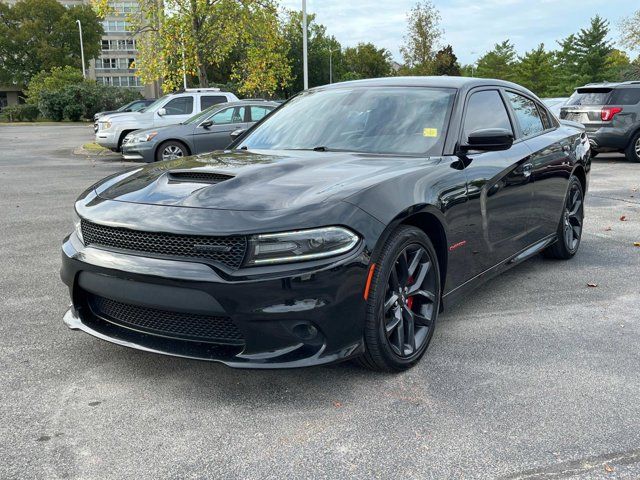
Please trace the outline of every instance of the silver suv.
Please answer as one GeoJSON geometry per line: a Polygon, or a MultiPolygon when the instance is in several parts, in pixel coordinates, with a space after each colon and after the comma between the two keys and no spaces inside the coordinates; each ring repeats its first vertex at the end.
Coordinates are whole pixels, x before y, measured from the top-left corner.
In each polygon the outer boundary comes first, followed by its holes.
{"type": "Polygon", "coordinates": [[[159,127],[181,123],[196,114],[216,104],[239,100],[233,93],[223,92],[216,88],[204,88],[200,89],[189,89],[164,96],[145,108],[143,112],[112,113],[99,118],[95,139],[97,144],[115,151],[119,151],[123,140],[127,134],[135,130],[159,127]]]}
{"type": "Polygon", "coordinates": [[[640,162],[640,81],[628,81],[630,82],[590,84],[578,88],[560,110],[560,118],[579,122],[585,126],[592,148],[592,157],[601,152],[623,152],[630,161],[640,162]]]}

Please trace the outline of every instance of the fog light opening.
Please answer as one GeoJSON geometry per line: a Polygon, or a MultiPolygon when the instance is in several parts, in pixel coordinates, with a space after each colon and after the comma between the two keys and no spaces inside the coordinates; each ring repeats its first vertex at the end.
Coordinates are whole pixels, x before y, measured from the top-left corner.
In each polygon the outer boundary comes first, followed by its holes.
{"type": "Polygon", "coordinates": [[[297,336],[302,340],[307,341],[314,339],[317,335],[318,331],[316,327],[310,324],[306,323],[301,323],[293,326],[293,333],[297,336]]]}

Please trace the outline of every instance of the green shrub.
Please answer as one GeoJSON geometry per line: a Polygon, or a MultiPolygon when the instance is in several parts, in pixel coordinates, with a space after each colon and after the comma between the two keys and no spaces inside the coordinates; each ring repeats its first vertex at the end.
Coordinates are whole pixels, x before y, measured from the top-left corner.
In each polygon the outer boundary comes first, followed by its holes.
{"type": "Polygon", "coordinates": [[[41,71],[32,77],[25,92],[27,99],[27,103],[37,105],[40,103],[42,92],[57,92],[61,91],[70,85],[79,84],[85,82],[81,70],[68,66],[63,67],[55,67],[48,71],[41,71]]]}
{"type": "Polygon", "coordinates": [[[140,93],[136,91],[123,88],[100,85],[93,81],[85,81],[81,83],[67,85],[58,91],[40,90],[38,107],[43,116],[55,121],[60,121],[66,118],[73,121],[81,120],[81,118],[92,119],[95,113],[106,110],[113,110],[135,99],[141,98],[140,93]]]}
{"type": "Polygon", "coordinates": [[[19,104],[5,107],[2,111],[4,117],[11,122],[22,121],[34,121],[38,118],[39,111],[37,107],[33,105],[23,104],[19,104]]]}

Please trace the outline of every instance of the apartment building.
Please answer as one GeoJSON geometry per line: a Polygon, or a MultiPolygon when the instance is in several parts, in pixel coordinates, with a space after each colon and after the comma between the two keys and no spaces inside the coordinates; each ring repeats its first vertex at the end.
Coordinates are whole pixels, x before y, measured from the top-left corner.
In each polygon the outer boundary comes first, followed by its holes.
{"type": "MultiPolygon", "coordinates": [[[[137,53],[135,39],[128,29],[127,15],[138,10],[138,2],[134,0],[114,0],[109,2],[113,10],[113,14],[105,18],[102,23],[104,32],[101,42],[101,53],[98,59],[90,61],[87,67],[87,76],[102,84],[129,88],[138,90],[147,98],[156,98],[160,93],[157,85],[141,85],[139,78],[135,76],[134,64],[137,53]]],[[[19,89],[15,87],[0,85],[0,108],[18,103],[21,93],[19,89]]],[[[90,2],[89,0],[58,0],[65,8],[90,2]]],[[[13,5],[18,0],[0,0],[13,5]]]]}

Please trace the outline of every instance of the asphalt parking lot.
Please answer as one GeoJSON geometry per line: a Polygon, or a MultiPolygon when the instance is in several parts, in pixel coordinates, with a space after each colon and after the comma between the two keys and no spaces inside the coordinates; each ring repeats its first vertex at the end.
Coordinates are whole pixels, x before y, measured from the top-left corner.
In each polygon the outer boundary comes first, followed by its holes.
{"type": "Polygon", "coordinates": [[[61,321],[69,296],[59,277],[61,239],[71,230],[73,199],[91,183],[130,164],[113,157],[74,156],[72,149],[91,140],[91,126],[0,126],[0,213],[2,273],[0,277],[0,478],[219,478],[409,478],[640,479],[640,248],[632,245],[640,240],[640,164],[631,164],[618,155],[600,156],[594,162],[586,211],[586,225],[580,253],[569,263],[534,258],[494,280],[442,316],[428,353],[416,368],[399,375],[374,374],[349,363],[313,369],[285,371],[241,371],[214,364],[151,355],[115,346],[67,329],[61,321]]]}

